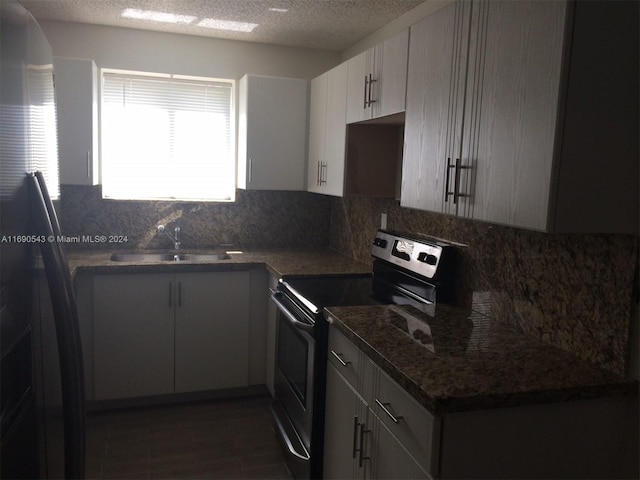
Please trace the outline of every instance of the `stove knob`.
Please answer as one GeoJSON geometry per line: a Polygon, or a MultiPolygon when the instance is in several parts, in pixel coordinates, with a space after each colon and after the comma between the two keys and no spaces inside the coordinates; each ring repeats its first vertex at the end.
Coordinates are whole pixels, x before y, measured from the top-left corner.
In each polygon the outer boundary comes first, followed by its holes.
{"type": "Polygon", "coordinates": [[[438,260],[438,257],[434,255],[426,253],[427,252],[420,252],[418,256],[417,260],[421,262],[426,263],[430,265],[436,265],[438,260]]]}
{"type": "Polygon", "coordinates": [[[379,238],[375,238],[373,242],[374,246],[376,246],[382,248],[386,248],[388,242],[387,241],[387,240],[379,238]]]}

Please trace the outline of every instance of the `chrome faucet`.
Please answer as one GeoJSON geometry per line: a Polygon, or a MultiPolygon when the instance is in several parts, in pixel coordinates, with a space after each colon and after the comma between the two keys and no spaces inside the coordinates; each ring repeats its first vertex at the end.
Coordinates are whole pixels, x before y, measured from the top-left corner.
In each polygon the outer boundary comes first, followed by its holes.
{"type": "Polygon", "coordinates": [[[175,227],[173,236],[168,230],[167,232],[165,225],[157,225],[157,231],[158,235],[166,234],[174,243],[174,249],[178,250],[180,247],[180,242],[179,237],[180,231],[180,227],[178,226],[175,227]]]}

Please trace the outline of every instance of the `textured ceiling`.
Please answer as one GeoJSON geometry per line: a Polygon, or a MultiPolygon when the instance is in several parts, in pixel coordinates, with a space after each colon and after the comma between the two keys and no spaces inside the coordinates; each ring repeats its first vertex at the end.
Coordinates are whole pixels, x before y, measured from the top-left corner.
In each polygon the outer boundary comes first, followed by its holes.
{"type": "Polygon", "coordinates": [[[426,0],[19,0],[39,20],[53,20],[113,26],[265,43],[340,51],[352,45],[395,18],[412,9],[426,0]],[[182,15],[181,21],[189,23],[168,23],[142,19],[126,18],[121,15],[127,9],[133,9],[139,12],[158,12],[182,15]],[[206,19],[211,19],[258,24],[251,32],[243,32],[206,28],[197,24],[206,19]]]}

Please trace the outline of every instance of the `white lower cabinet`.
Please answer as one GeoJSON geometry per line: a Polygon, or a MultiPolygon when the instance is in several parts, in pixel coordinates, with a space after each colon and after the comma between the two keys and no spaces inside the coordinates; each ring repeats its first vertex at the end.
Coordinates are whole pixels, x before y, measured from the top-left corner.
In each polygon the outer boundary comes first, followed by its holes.
{"type": "Polygon", "coordinates": [[[410,479],[583,478],[638,478],[638,412],[637,395],[616,395],[595,398],[447,413],[435,417],[341,333],[331,326],[329,337],[325,418],[324,479],[410,479]]]}
{"type": "Polygon", "coordinates": [[[430,478],[423,468],[431,467],[430,442],[434,435],[436,420],[428,411],[419,405],[397,386],[392,386],[391,381],[360,351],[335,329],[331,327],[328,354],[325,421],[325,440],[323,477],[327,479],[405,479],[410,478],[425,479],[430,478]],[[396,388],[398,392],[389,392],[389,386],[396,388]]]}
{"type": "Polygon", "coordinates": [[[330,362],[327,368],[327,382],[326,390],[327,400],[325,412],[325,440],[323,470],[323,479],[365,478],[365,473],[369,468],[369,462],[364,460],[365,455],[363,449],[365,438],[369,431],[365,430],[368,418],[368,406],[361,396],[336,369],[330,362]]]}
{"type": "Polygon", "coordinates": [[[228,271],[205,273],[122,274],[96,275],[93,280],[93,380],[94,400],[106,400],[248,386],[249,344],[249,300],[250,278],[249,272],[228,271]]]}
{"type": "Polygon", "coordinates": [[[248,386],[249,356],[249,272],[226,271],[213,273],[192,273],[176,275],[176,280],[178,291],[178,301],[175,311],[175,393],[241,387],[248,386]]]}

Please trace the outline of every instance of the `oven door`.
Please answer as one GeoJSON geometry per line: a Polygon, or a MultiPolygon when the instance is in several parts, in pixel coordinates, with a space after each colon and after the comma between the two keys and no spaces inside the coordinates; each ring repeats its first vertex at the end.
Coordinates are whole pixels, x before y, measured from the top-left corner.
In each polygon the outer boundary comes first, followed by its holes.
{"type": "Polygon", "coordinates": [[[310,478],[310,458],[313,421],[315,377],[316,368],[314,360],[316,347],[315,335],[315,320],[289,299],[281,292],[277,292],[272,295],[272,300],[277,307],[276,328],[275,389],[275,400],[272,408],[280,440],[288,457],[288,463],[296,478],[310,478]]]}

